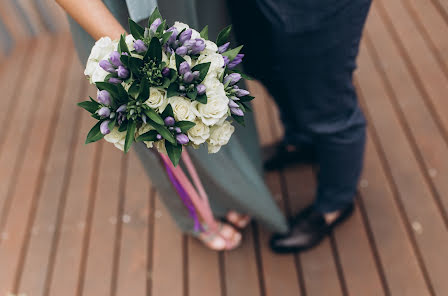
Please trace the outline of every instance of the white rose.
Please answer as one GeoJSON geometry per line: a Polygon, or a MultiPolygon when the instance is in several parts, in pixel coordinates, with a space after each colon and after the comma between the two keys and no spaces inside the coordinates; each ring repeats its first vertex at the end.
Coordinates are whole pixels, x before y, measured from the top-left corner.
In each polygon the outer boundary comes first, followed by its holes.
{"type": "Polygon", "coordinates": [[[96,41],[94,46],[92,48],[90,55],[88,59],[91,60],[95,60],[99,62],[100,60],[104,59],[105,56],[110,54],[112,51],[116,50],[118,42],[112,40],[108,37],[103,37],[96,41]]]}
{"type": "Polygon", "coordinates": [[[125,142],[126,132],[119,132],[117,127],[115,127],[110,133],[104,136],[104,139],[108,142],[112,143],[119,149],[123,151],[125,142]]]}
{"type": "Polygon", "coordinates": [[[104,81],[106,77],[109,73],[100,67],[98,63],[97,66],[95,69],[95,70],[90,77],[90,83],[102,82],[104,81]]]}
{"type": "Polygon", "coordinates": [[[199,120],[195,120],[196,125],[190,129],[188,130],[187,134],[191,142],[195,145],[199,145],[205,142],[210,136],[210,128],[204,124],[199,120]]]}
{"type": "Polygon", "coordinates": [[[200,118],[205,125],[209,126],[217,124],[225,116],[228,111],[228,104],[229,100],[226,95],[224,89],[220,87],[211,88],[207,87],[206,93],[207,97],[207,104],[203,104],[196,101],[193,103],[195,115],[200,118]]]}
{"type": "Polygon", "coordinates": [[[213,42],[209,40],[205,40],[205,49],[201,52],[208,55],[209,54],[217,53],[218,49],[218,46],[213,42]]]}
{"type": "Polygon", "coordinates": [[[215,153],[219,151],[220,147],[227,144],[231,137],[235,129],[228,121],[226,121],[221,125],[219,126],[217,125],[210,128],[210,138],[208,139],[209,147],[209,153],[215,153]]]}
{"type": "Polygon", "coordinates": [[[134,44],[135,38],[130,34],[125,37],[125,42],[129,50],[129,51],[133,51],[134,49],[134,44]]]}
{"type": "Polygon", "coordinates": [[[155,109],[163,105],[166,97],[166,92],[163,90],[156,88],[151,87],[150,90],[149,98],[144,102],[145,104],[153,109],[155,109]]]}
{"type": "Polygon", "coordinates": [[[206,63],[210,62],[211,64],[210,65],[209,72],[214,75],[219,76],[224,70],[224,60],[221,54],[216,53],[213,53],[209,54],[201,54],[198,58],[198,64],[201,63],[206,63]]]}
{"type": "Polygon", "coordinates": [[[166,155],[167,155],[167,153],[165,145],[165,141],[164,139],[159,141],[154,142],[154,146],[158,151],[158,152],[163,154],[166,155]]]}
{"type": "Polygon", "coordinates": [[[180,22],[178,22],[176,21],[173,26],[177,29],[179,33],[183,30],[185,29],[189,29],[189,26],[187,24],[180,22]]]}
{"type": "MultiPolygon", "coordinates": [[[[136,135],[137,133],[137,137],[148,132],[149,131],[154,129],[151,125],[147,124],[144,124],[137,130],[136,135]]],[[[153,142],[151,141],[144,141],[144,142],[148,148],[152,148],[153,146],[153,142]]]]}
{"type": "Polygon", "coordinates": [[[188,99],[179,96],[175,96],[168,99],[168,103],[171,104],[173,110],[174,116],[177,121],[184,121],[182,120],[190,121],[194,121],[195,117],[194,111],[193,109],[192,102],[188,99]]]}

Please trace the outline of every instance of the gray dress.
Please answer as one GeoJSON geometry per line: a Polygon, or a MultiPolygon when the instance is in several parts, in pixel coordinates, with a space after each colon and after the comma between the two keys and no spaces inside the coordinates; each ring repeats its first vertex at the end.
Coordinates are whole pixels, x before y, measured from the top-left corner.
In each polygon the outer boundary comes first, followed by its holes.
{"type": "MultiPolygon", "coordinates": [[[[277,232],[287,232],[287,225],[284,216],[274,201],[262,178],[261,161],[257,133],[251,112],[246,117],[246,127],[236,126],[236,130],[229,143],[216,154],[208,154],[206,147],[198,149],[189,149],[189,153],[197,169],[209,197],[211,206],[216,217],[224,217],[229,210],[235,210],[241,213],[248,214],[271,230],[277,232]]],[[[225,1],[164,0],[159,2],[159,8],[163,17],[171,24],[175,21],[185,22],[195,29],[199,29],[208,23],[210,39],[215,38],[220,30],[230,23],[227,18],[225,1]]],[[[192,233],[194,225],[188,211],[178,196],[174,188],[167,177],[161,164],[156,154],[142,143],[134,144],[134,149],[138,155],[152,183],[157,190],[161,199],[177,224],[182,231],[192,233]]],[[[70,23],[74,41],[82,63],[85,63],[95,41],[76,23],[70,18],[70,23]]],[[[105,4],[121,24],[126,28],[129,15],[125,0],[104,0],[105,4]]]]}

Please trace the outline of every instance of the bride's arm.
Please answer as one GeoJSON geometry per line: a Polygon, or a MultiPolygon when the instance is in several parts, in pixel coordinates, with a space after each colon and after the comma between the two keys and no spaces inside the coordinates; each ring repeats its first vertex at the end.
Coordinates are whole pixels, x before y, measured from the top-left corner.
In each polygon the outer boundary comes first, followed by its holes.
{"type": "Polygon", "coordinates": [[[125,30],[110,12],[101,0],[56,0],[57,3],[77,22],[96,40],[104,36],[108,36],[114,39],[118,39],[125,30]]]}

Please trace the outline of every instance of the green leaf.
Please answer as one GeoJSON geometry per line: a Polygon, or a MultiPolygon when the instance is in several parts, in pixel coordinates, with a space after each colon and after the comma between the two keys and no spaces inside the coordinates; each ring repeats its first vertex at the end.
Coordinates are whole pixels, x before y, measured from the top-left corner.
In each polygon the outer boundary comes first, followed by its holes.
{"type": "Polygon", "coordinates": [[[171,83],[167,90],[167,98],[173,97],[174,96],[178,96],[180,94],[178,90],[179,89],[179,85],[176,83],[171,83]]]}
{"type": "Polygon", "coordinates": [[[77,105],[83,108],[89,112],[89,113],[93,114],[97,111],[100,106],[100,104],[96,102],[92,101],[84,101],[77,104],[77,105]]]}
{"type": "Polygon", "coordinates": [[[152,108],[148,107],[144,109],[144,113],[153,121],[158,124],[163,125],[164,125],[164,122],[161,116],[155,111],[152,108]]]}
{"type": "Polygon", "coordinates": [[[140,84],[139,93],[139,94],[137,98],[138,101],[142,102],[146,101],[149,97],[150,89],[148,80],[145,78],[143,78],[140,84]]]}
{"type": "Polygon", "coordinates": [[[200,35],[200,37],[206,40],[208,40],[208,25],[207,25],[201,30],[200,35]]]}
{"type": "Polygon", "coordinates": [[[233,114],[232,115],[233,119],[240,124],[240,125],[245,126],[245,124],[244,117],[242,116],[237,116],[233,114]]]}
{"type": "Polygon", "coordinates": [[[191,100],[195,100],[197,96],[197,90],[195,89],[192,91],[187,92],[187,97],[191,99],[191,100]]]}
{"type": "Polygon", "coordinates": [[[180,160],[181,155],[182,151],[182,145],[174,145],[168,142],[165,142],[165,145],[168,155],[174,166],[177,166],[180,160]]]}
{"type": "Polygon", "coordinates": [[[143,39],[144,37],[144,28],[142,27],[131,19],[130,17],[128,20],[130,31],[132,35],[135,39],[143,39]]]}
{"type": "Polygon", "coordinates": [[[105,136],[101,133],[100,128],[100,126],[102,122],[103,121],[99,121],[89,132],[86,139],[85,144],[89,144],[90,143],[95,142],[103,138],[105,136]]]}
{"type": "Polygon", "coordinates": [[[190,129],[196,125],[196,123],[189,121],[180,121],[176,122],[175,126],[180,128],[183,133],[185,133],[190,129]]]}
{"type": "Polygon", "coordinates": [[[205,78],[209,70],[210,66],[211,63],[209,61],[208,63],[204,63],[198,64],[191,69],[191,72],[198,71],[200,72],[199,81],[202,82],[205,78]]]}
{"type": "Polygon", "coordinates": [[[130,52],[125,41],[125,37],[123,33],[120,38],[119,45],[118,44],[118,49],[119,53],[121,53],[125,52],[129,54],[130,54],[130,52]]]}
{"type": "Polygon", "coordinates": [[[170,86],[171,82],[171,81],[168,77],[164,77],[163,80],[162,85],[160,87],[164,89],[166,89],[170,86]]]}
{"type": "Polygon", "coordinates": [[[166,26],[166,20],[163,20],[161,24],[158,27],[156,31],[156,32],[159,37],[161,33],[162,34],[166,26]]]}
{"type": "Polygon", "coordinates": [[[227,56],[231,62],[241,50],[243,47],[243,45],[240,46],[235,48],[227,51],[221,54],[224,56],[227,56]]]}
{"type": "Polygon", "coordinates": [[[169,116],[174,117],[174,114],[171,104],[168,104],[165,108],[163,112],[162,111],[162,116],[165,118],[169,116]]]}
{"type": "Polygon", "coordinates": [[[111,120],[108,125],[109,130],[112,131],[114,128],[116,123],[116,119],[112,120],[111,120]]]}
{"type": "Polygon", "coordinates": [[[129,56],[125,55],[121,55],[120,59],[123,64],[127,67],[129,67],[129,56]]]}
{"type": "Polygon", "coordinates": [[[162,47],[160,42],[158,38],[154,37],[153,37],[150,42],[148,48],[148,49],[144,57],[144,61],[148,61],[150,58],[159,62],[163,61],[162,60],[162,47]]]}
{"type": "Polygon", "coordinates": [[[139,93],[139,90],[140,88],[137,80],[135,80],[131,85],[128,91],[129,95],[130,95],[134,98],[138,98],[137,97],[139,93]]]}
{"type": "Polygon", "coordinates": [[[112,99],[114,99],[118,97],[118,93],[117,86],[114,84],[107,82],[96,82],[95,84],[98,89],[101,90],[105,90],[109,92],[109,93],[112,97],[112,99]]]}
{"type": "Polygon", "coordinates": [[[240,104],[245,107],[246,112],[252,112],[253,110],[252,109],[248,104],[241,102],[240,104]]]}
{"type": "Polygon", "coordinates": [[[136,141],[138,142],[147,141],[155,141],[157,140],[157,136],[158,132],[155,130],[151,130],[143,134],[138,137],[137,137],[136,141]]]}
{"type": "Polygon", "coordinates": [[[127,130],[128,122],[127,120],[126,122],[124,122],[119,126],[118,130],[119,132],[123,132],[127,130]]]}
{"type": "Polygon", "coordinates": [[[168,141],[174,144],[176,143],[175,139],[172,133],[164,126],[156,123],[151,120],[149,120],[150,125],[152,125],[161,136],[168,141]]]}
{"type": "Polygon", "coordinates": [[[248,95],[244,96],[239,98],[241,102],[248,102],[254,99],[255,97],[248,95]]]}
{"type": "Polygon", "coordinates": [[[175,54],[176,67],[177,71],[179,71],[179,67],[181,63],[185,61],[185,59],[179,55],[177,54],[175,54]]]}
{"type": "Polygon", "coordinates": [[[117,84],[116,86],[118,95],[117,98],[116,103],[119,105],[125,104],[129,101],[129,97],[128,93],[121,84],[117,84]]]}
{"type": "Polygon", "coordinates": [[[233,26],[229,25],[221,31],[218,35],[216,43],[218,47],[228,42],[230,32],[231,32],[232,27],[233,26]]]}
{"type": "Polygon", "coordinates": [[[131,71],[135,76],[140,77],[141,75],[140,70],[144,63],[143,60],[140,59],[135,57],[129,57],[129,67],[131,71]]]}
{"type": "Polygon", "coordinates": [[[148,21],[148,26],[149,28],[151,24],[158,18],[160,18],[161,21],[162,19],[162,17],[160,13],[158,8],[156,7],[152,13],[148,21]]]}
{"type": "Polygon", "coordinates": [[[125,140],[124,151],[126,153],[128,152],[135,138],[136,122],[134,121],[129,121],[128,125],[127,126],[127,132],[125,140]]]}
{"type": "Polygon", "coordinates": [[[201,94],[203,95],[199,95],[196,97],[196,101],[197,101],[203,104],[207,104],[208,99],[207,98],[206,94],[201,94]]]}
{"type": "Polygon", "coordinates": [[[102,120],[102,118],[98,115],[94,113],[95,114],[91,114],[91,117],[95,118],[97,120],[102,120]]]}
{"type": "Polygon", "coordinates": [[[161,40],[161,44],[165,44],[171,36],[173,32],[171,30],[170,32],[166,32],[162,35],[161,40]]]}

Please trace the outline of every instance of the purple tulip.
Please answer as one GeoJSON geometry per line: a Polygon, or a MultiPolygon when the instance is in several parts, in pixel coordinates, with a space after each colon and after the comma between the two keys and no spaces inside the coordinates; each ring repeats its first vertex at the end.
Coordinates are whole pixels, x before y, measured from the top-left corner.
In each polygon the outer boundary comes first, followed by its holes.
{"type": "Polygon", "coordinates": [[[218,48],[218,53],[223,53],[223,52],[227,51],[228,48],[230,44],[230,42],[228,42],[224,44],[219,47],[218,48]]]}
{"type": "Polygon", "coordinates": [[[109,108],[107,107],[103,107],[98,110],[98,115],[102,116],[103,117],[109,117],[110,113],[111,113],[109,108]]]}
{"type": "Polygon", "coordinates": [[[190,64],[189,66],[188,62],[185,61],[183,62],[179,65],[179,73],[180,75],[184,75],[186,73],[190,71],[190,64]]]}
{"type": "Polygon", "coordinates": [[[147,50],[147,48],[145,44],[142,40],[135,40],[134,43],[134,49],[139,53],[143,52],[147,50]]]}
{"type": "Polygon", "coordinates": [[[165,118],[164,121],[165,125],[168,126],[173,126],[175,123],[175,119],[171,116],[169,116],[165,118]]]}
{"type": "Polygon", "coordinates": [[[192,30],[191,29],[187,29],[181,33],[178,40],[182,44],[186,41],[191,39],[192,34],[192,30]]]}
{"type": "Polygon", "coordinates": [[[223,56],[223,58],[225,66],[229,64],[230,61],[228,57],[227,56],[223,56]]]}
{"type": "Polygon", "coordinates": [[[116,111],[117,112],[125,112],[127,109],[127,105],[125,104],[121,105],[116,111]]]}
{"type": "Polygon", "coordinates": [[[156,32],[158,28],[161,24],[162,22],[160,18],[156,18],[158,19],[154,20],[150,27],[150,29],[152,32],[156,32]]]}
{"type": "Polygon", "coordinates": [[[121,80],[117,78],[111,77],[110,79],[109,77],[109,82],[113,84],[118,84],[122,83],[122,80],[121,80]]]}
{"type": "Polygon", "coordinates": [[[232,73],[228,75],[224,78],[224,84],[228,83],[229,81],[229,85],[233,85],[238,82],[241,78],[241,74],[237,73],[232,73]]]}
{"type": "Polygon", "coordinates": [[[196,90],[197,88],[198,95],[201,95],[205,93],[206,91],[206,86],[202,84],[198,84],[200,85],[197,85],[196,90]]]}
{"type": "Polygon", "coordinates": [[[168,32],[172,32],[172,33],[169,39],[168,38],[168,43],[171,44],[173,44],[176,40],[178,33],[177,28],[175,27],[171,27],[166,31],[168,32]]]}
{"type": "Polygon", "coordinates": [[[181,56],[185,55],[188,51],[187,47],[183,46],[180,47],[175,50],[176,54],[180,55],[181,56]]]}
{"type": "Polygon", "coordinates": [[[166,77],[170,75],[170,68],[166,67],[162,70],[162,74],[165,78],[166,77]]]}
{"type": "Polygon", "coordinates": [[[113,51],[110,56],[109,60],[113,65],[117,67],[122,66],[123,66],[123,65],[120,59],[121,55],[117,51],[113,51]]]}
{"type": "Polygon", "coordinates": [[[228,66],[230,69],[234,68],[239,64],[241,63],[244,56],[244,54],[238,54],[228,65],[228,66]]]}
{"type": "Polygon", "coordinates": [[[105,120],[107,121],[103,121],[100,126],[100,132],[104,135],[106,135],[110,133],[109,127],[108,126],[110,122],[109,120],[105,120]]]}
{"type": "Polygon", "coordinates": [[[129,77],[129,70],[127,69],[123,66],[119,66],[117,70],[116,71],[119,77],[125,79],[129,77]]]}
{"type": "Polygon", "coordinates": [[[204,40],[200,39],[196,39],[196,41],[191,47],[191,53],[194,55],[199,53],[205,49],[205,44],[204,40]]]}
{"type": "Polygon", "coordinates": [[[176,134],[176,139],[179,144],[184,145],[188,143],[189,142],[189,138],[184,134],[178,134],[177,136],[176,134]]]}
{"type": "Polygon", "coordinates": [[[156,135],[157,140],[161,140],[162,138],[163,137],[159,134],[156,135]]]}
{"type": "Polygon", "coordinates": [[[231,108],[239,108],[238,104],[233,101],[234,100],[229,100],[228,106],[231,108]]]}
{"type": "Polygon", "coordinates": [[[178,127],[176,127],[175,130],[175,132],[179,134],[180,132],[181,134],[181,129],[178,127]]]}
{"type": "Polygon", "coordinates": [[[111,101],[109,92],[105,90],[102,90],[97,92],[97,100],[102,104],[106,105],[110,105],[111,101]]]}
{"type": "Polygon", "coordinates": [[[248,95],[249,95],[249,91],[242,89],[238,89],[237,91],[236,89],[236,94],[238,97],[242,97],[248,95]]]}
{"type": "Polygon", "coordinates": [[[186,72],[183,77],[184,82],[189,83],[191,83],[193,81],[194,77],[195,76],[191,73],[193,72],[186,72]]]}
{"type": "Polygon", "coordinates": [[[110,64],[108,60],[102,60],[99,62],[99,66],[106,71],[110,73],[114,73],[115,72],[115,68],[110,64]]]}
{"type": "Polygon", "coordinates": [[[244,116],[244,115],[243,111],[239,108],[230,108],[231,113],[237,116],[244,116]]]}

